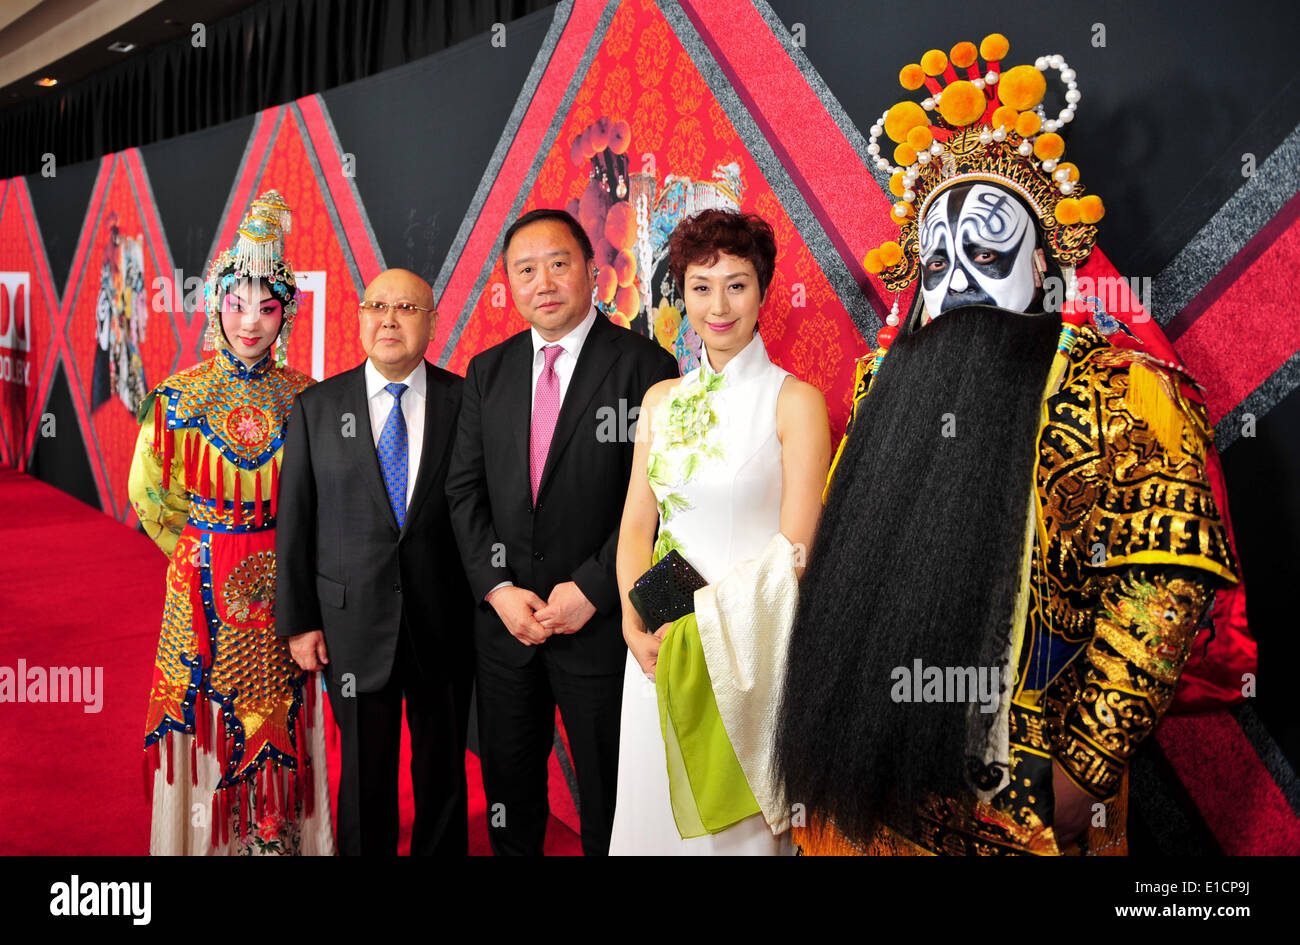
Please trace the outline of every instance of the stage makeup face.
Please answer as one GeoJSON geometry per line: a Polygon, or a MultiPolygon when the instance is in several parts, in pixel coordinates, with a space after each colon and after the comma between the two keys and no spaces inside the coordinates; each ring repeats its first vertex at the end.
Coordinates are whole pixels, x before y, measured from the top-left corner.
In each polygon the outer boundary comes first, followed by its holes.
{"type": "Polygon", "coordinates": [[[547,342],[558,341],[579,325],[591,310],[595,275],[594,261],[584,259],[582,250],[568,226],[557,220],[543,219],[525,226],[515,233],[510,243],[505,263],[513,299],[517,309],[547,342]]]}
{"type": "Polygon", "coordinates": [[[232,286],[223,298],[221,311],[222,327],[231,353],[249,367],[259,361],[278,336],[282,322],[283,305],[272,296],[269,288],[259,280],[245,280],[232,286]]]}
{"type": "Polygon", "coordinates": [[[982,183],[955,186],[936,197],[922,222],[918,236],[922,273],[922,293],[931,319],[957,306],[979,304],[1021,312],[1026,311],[1034,298],[1037,282],[1032,260],[1037,244],[1037,232],[1031,215],[1015,197],[1000,187],[982,183]]]}
{"type": "Polygon", "coordinates": [[[683,278],[686,313],[692,327],[702,340],[714,370],[722,371],[729,360],[749,343],[755,331],[763,298],[760,293],[758,276],[753,263],[745,258],[721,252],[711,264],[687,264],[683,278]]]}

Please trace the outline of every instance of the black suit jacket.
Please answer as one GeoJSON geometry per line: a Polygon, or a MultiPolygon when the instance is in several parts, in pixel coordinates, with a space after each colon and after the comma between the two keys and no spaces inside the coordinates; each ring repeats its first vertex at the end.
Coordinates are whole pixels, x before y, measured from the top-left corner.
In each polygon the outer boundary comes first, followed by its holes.
{"type": "Polygon", "coordinates": [[[536,507],[532,504],[529,466],[533,349],[529,330],[473,357],[468,368],[457,436],[446,484],[453,524],[475,601],[475,637],[478,650],[514,667],[523,665],[544,648],[567,671],[580,674],[614,673],[622,669],[626,649],[621,630],[621,608],[615,570],[618,532],[632,464],[635,418],[646,390],[656,382],[680,375],[675,360],[654,341],[614,325],[599,313],[582,348],[561,407],[540,484],[536,507]],[[556,584],[573,580],[598,611],[577,634],[552,636],[539,647],[527,647],[512,637],[483,596],[507,579],[547,599],[556,584]]]}
{"type": "Polygon", "coordinates": [[[288,423],[278,495],[276,544],[278,580],[275,611],[277,635],[287,636],[315,629],[324,630],[329,658],[328,679],[338,685],[344,673],[354,674],[357,692],[377,692],[389,678],[404,615],[421,671],[430,679],[464,679],[472,666],[472,639],[469,628],[472,603],[449,520],[444,484],[462,393],[463,379],[426,361],[427,397],[421,461],[403,527],[399,530],[384,484],[370,424],[363,365],[303,390],[297,397],[288,423]]]}

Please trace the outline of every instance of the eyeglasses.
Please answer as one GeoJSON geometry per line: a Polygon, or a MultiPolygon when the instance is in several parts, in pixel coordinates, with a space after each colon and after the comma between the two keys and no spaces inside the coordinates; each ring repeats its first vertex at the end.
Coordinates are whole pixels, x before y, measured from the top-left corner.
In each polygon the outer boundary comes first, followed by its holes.
{"type": "Polygon", "coordinates": [[[436,311],[434,309],[418,306],[407,302],[389,303],[365,300],[359,303],[359,310],[364,314],[376,316],[383,316],[391,308],[399,315],[408,315],[418,312],[425,312],[436,311]]]}

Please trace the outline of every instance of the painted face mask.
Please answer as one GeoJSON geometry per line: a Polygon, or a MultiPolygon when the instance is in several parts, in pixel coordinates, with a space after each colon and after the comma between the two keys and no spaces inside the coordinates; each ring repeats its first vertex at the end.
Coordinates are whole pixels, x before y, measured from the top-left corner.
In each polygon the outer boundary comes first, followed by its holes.
{"type": "Polygon", "coordinates": [[[918,233],[922,278],[922,292],[928,312],[935,317],[954,307],[975,304],[989,305],[1012,311],[1026,312],[1036,293],[1033,254],[1037,246],[1037,230],[1029,211],[1005,189],[991,184],[975,183],[955,186],[940,195],[928,209],[918,233]]]}

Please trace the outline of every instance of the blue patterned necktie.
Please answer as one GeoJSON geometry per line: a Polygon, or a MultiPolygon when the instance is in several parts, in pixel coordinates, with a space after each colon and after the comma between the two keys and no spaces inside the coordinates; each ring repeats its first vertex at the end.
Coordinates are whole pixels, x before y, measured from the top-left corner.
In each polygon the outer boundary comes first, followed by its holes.
{"type": "Polygon", "coordinates": [[[378,444],[378,452],[384,481],[399,528],[403,527],[406,509],[408,462],[408,432],[401,406],[401,398],[408,386],[400,383],[389,383],[384,389],[394,397],[394,403],[382,430],[378,444]]]}

